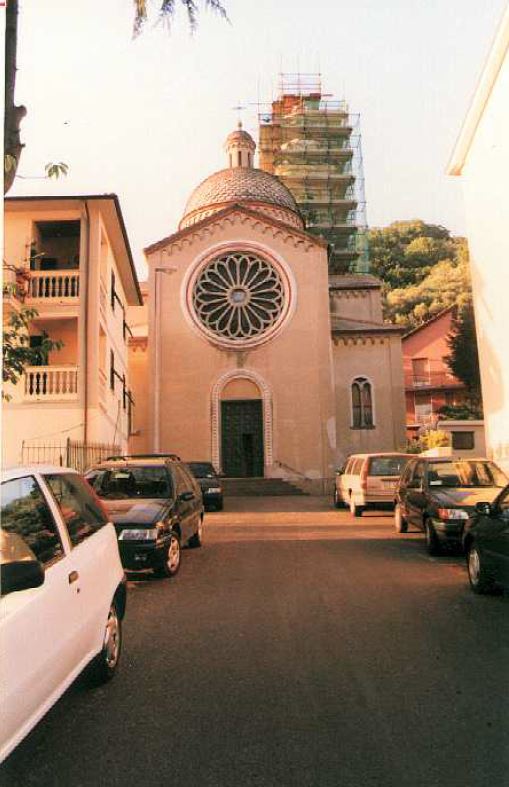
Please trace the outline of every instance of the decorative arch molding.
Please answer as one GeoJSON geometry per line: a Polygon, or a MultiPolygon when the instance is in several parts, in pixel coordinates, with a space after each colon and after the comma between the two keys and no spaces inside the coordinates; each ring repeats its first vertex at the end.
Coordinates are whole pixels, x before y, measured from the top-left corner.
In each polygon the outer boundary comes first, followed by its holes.
{"type": "Polygon", "coordinates": [[[221,434],[221,410],[220,405],[222,392],[231,381],[238,379],[246,379],[254,383],[259,389],[262,402],[263,421],[264,457],[264,467],[272,466],[273,462],[273,401],[272,390],[264,378],[253,370],[236,368],[224,373],[213,386],[211,396],[211,426],[212,448],[212,464],[221,471],[221,456],[220,452],[221,434]]]}

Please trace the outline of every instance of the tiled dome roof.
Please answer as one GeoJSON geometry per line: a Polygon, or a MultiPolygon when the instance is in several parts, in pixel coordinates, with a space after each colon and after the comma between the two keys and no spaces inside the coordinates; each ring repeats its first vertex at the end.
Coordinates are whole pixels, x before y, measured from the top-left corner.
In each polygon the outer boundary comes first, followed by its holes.
{"type": "Polygon", "coordinates": [[[262,170],[248,167],[235,167],[221,170],[211,175],[199,184],[189,198],[185,208],[183,217],[180,223],[180,229],[185,228],[196,221],[196,213],[213,206],[217,211],[223,208],[229,203],[263,203],[292,211],[296,215],[299,223],[300,215],[294,197],[278,178],[262,170]]]}
{"type": "Polygon", "coordinates": [[[240,127],[229,134],[226,139],[225,143],[225,147],[227,147],[233,143],[244,143],[250,147],[255,148],[256,146],[254,141],[249,133],[245,131],[240,127]]]}

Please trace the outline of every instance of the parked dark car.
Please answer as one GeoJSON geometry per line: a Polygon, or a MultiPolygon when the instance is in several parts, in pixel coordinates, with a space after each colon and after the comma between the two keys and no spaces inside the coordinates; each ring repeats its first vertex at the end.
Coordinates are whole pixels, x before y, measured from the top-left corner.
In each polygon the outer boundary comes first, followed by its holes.
{"type": "Polygon", "coordinates": [[[203,505],[201,489],[187,465],[169,456],[163,457],[118,457],[95,466],[84,475],[102,501],[116,529],[122,565],[129,570],[138,570],[150,568],[159,575],[173,577],[180,567],[181,549],[186,544],[192,547],[201,547],[203,535],[203,505]]]}
{"type": "Polygon", "coordinates": [[[402,476],[396,492],[395,505],[395,527],[397,532],[404,533],[412,525],[424,531],[428,554],[439,554],[444,545],[461,546],[465,524],[474,510],[477,502],[485,501],[492,502],[507,483],[507,478],[494,463],[484,459],[463,459],[427,457],[419,457],[411,460],[402,476]]]}
{"type": "Polygon", "coordinates": [[[200,486],[202,491],[205,510],[209,510],[214,509],[219,511],[223,509],[223,490],[221,480],[218,473],[210,462],[204,461],[191,461],[186,463],[197,480],[200,486]]]}
{"type": "Polygon", "coordinates": [[[509,485],[493,502],[483,501],[476,504],[474,512],[466,526],[464,537],[464,547],[467,559],[467,566],[470,585],[473,591],[480,594],[493,592],[499,584],[509,590],[509,485]]]}

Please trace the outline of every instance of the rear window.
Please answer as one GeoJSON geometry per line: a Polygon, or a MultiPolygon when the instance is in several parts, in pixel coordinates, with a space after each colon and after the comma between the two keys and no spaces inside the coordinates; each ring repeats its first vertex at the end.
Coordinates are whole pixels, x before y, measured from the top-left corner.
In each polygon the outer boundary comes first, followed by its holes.
{"type": "Polygon", "coordinates": [[[217,474],[212,464],[205,462],[188,462],[187,465],[190,469],[193,474],[196,478],[214,478],[217,474]]]}
{"type": "Polygon", "coordinates": [[[430,486],[439,486],[453,488],[505,487],[507,480],[505,476],[494,463],[490,462],[470,460],[443,462],[430,462],[428,468],[428,482],[430,486]]]}
{"type": "Polygon", "coordinates": [[[403,472],[409,460],[409,456],[384,456],[374,457],[370,459],[368,474],[370,476],[395,476],[399,477],[403,472]]]}
{"type": "Polygon", "coordinates": [[[129,466],[105,470],[103,474],[93,470],[85,476],[98,496],[106,500],[117,500],[129,498],[164,499],[171,497],[173,493],[171,479],[165,465],[159,466],[129,466]]]}

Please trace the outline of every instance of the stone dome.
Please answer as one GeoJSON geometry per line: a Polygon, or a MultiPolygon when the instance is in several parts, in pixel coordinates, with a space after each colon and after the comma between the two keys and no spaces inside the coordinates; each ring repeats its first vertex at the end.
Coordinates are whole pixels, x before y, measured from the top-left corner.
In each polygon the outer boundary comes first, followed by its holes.
{"type": "MultiPolygon", "coordinates": [[[[243,166],[223,169],[213,174],[200,183],[188,199],[179,228],[185,228],[233,203],[251,204],[257,209],[272,215],[280,220],[302,229],[304,224],[293,196],[278,178],[262,170],[243,166]]],[[[236,130],[233,134],[244,133],[236,130]]]]}

